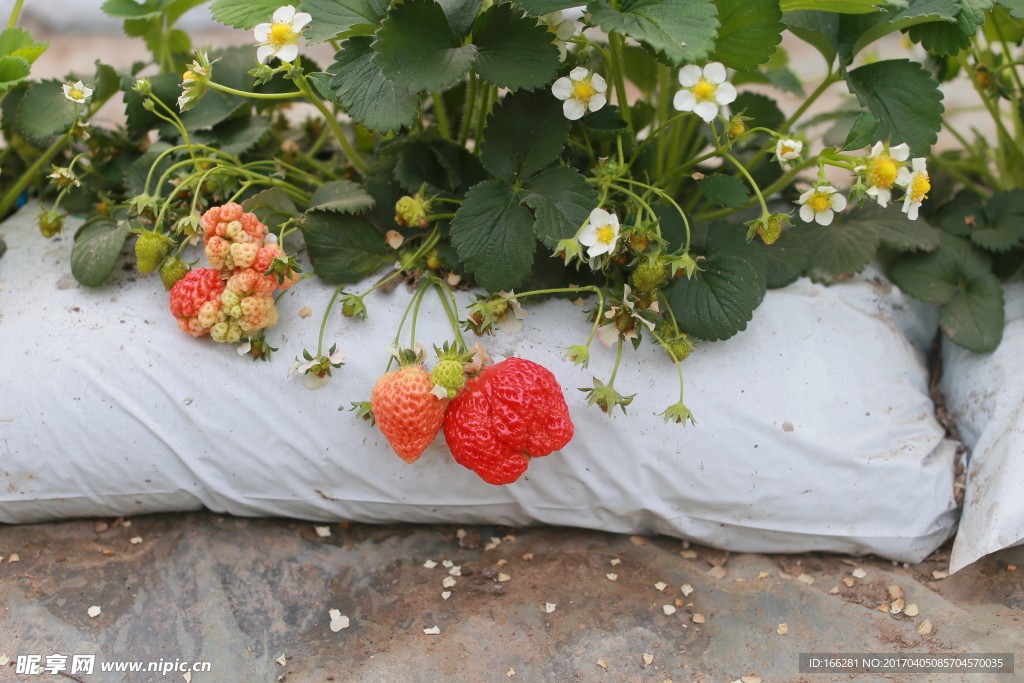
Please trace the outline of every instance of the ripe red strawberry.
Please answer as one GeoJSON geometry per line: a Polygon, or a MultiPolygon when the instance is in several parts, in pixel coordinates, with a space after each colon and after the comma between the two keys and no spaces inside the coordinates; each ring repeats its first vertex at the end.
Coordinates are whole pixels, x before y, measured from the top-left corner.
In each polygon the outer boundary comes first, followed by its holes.
{"type": "Polygon", "coordinates": [[[469,379],[464,390],[450,402],[444,421],[445,438],[457,462],[474,471],[486,482],[497,485],[513,483],[527,470],[530,458],[545,456],[564,447],[572,439],[574,428],[561,388],[551,372],[537,363],[519,358],[511,358],[484,369],[477,377],[469,379]]]}
{"type": "MultiPolygon", "coordinates": [[[[433,385],[429,374],[421,364],[410,363],[396,370],[388,372],[378,379],[372,391],[371,398],[372,413],[378,426],[396,453],[409,464],[417,460],[441,429],[448,400],[441,400],[431,392],[433,385]]],[[[403,358],[404,364],[418,359],[412,358],[403,358]]]]}

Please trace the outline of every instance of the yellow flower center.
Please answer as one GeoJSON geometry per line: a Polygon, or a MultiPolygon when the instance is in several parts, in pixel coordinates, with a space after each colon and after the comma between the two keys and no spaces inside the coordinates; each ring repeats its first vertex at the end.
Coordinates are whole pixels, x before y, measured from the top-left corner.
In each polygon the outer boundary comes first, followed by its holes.
{"type": "Polygon", "coordinates": [[[867,179],[869,184],[877,188],[887,189],[892,187],[896,179],[898,171],[898,163],[888,153],[883,153],[877,157],[868,161],[868,170],[867,179]]]}
{"type": "Polygon", "coordinates": [[[912,202],[919,203],[926,199],[931,188],[930,177],[927,172],[922,171],[915,174],[910,187],[910,194],[912,202]]]}
{"type": "Polygon", "coordinates": [[[79,100],[84,99],[85,95],[84,91],[76,88],[72,88],[69,94],[71,98],[75,100],[79,100]]]}
{"type": "Polygon", "coordinates": [[[287,24],[274,24],[271,28],[268,38],[269,43],[275,45],[284,45],[297,43],[298,34],[292,30],[291,26],[287,24]]]}
{"type": "Polygon", "coordinates": [[[781,150],[781,155],[784,156],[795,152],[795,149],[791,147],[784,145],[782,145],[781,150]]]}
{"type": "Polygon", "coordinates": [[[816,192],[808,199],[807,204],[817,213],[827,210],[831,208],[831,195],[823,192],[816,192]]]}
{"type": "Polygon", "coordinates": [[[597,241],[603,244],[611,244],[615,238],[615,229],[610,225],[605,225],[598,228],[596,232],[597,241]]]}
{"type": "Polygon", "coordinates": [[[183,82],[186,82],[191,80],[195,80],[195,76],[192,71],[186,71],[183,75],[183,82]]]}
{"type": "Polygon", "coordinates": [[[593,96],[597,94],[597,90],[593,85],[590,79],[580,80],[573,83],[572,97],[584,104],[588,103],[593,96]]]}
{"type": "Polygon", "coordinates": [[[692,89],[694,96],[698,102],[703,102],[712,100],[718,88],[718,86],[709,82],[705,79],[702,78],[692,89]]]}

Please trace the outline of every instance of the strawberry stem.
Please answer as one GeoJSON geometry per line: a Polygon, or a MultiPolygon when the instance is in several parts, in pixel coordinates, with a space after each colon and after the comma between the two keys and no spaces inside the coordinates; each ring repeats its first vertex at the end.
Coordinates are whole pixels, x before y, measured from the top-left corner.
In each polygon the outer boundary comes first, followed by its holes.
{"type": "Polygon", "coordinates": [[[339,285],[335,290],[327,306],[324,314],[322,318],[319,334],[316,357],[319,358],[322,354],[322,347],[324,334],[327,321],[332,308],[337,298],[341,291],[342,285],[339,285]]]}
{"type": "Polygon", "coordinates": [[[454,299],[454,295],[439,279],[434,282],[440,298],[450,323],[455,333],[458,342],[463,348],[467,347],[465,341],[461,333],[459,322],[453,311],[452,304],[456,303],[454,299]],[[449,303],[448,296],[452,297],[452,303],[449,303]]]}

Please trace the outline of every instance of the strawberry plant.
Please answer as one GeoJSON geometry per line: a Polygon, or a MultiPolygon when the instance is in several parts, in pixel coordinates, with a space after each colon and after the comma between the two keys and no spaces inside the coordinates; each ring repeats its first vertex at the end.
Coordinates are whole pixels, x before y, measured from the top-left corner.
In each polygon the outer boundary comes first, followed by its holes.
{"type": "MultiPolygon", "coordinates": [[[[478,463],[480,446],[457,423],[488,411],[485,392],[521,362],[490,366],[464,336],[522,328],[531,301],[553,297],[583,302],[579,338],[567,356],[587,369],[593,340],[615,349],[615,363],[583,389],[590,404],[610,413],[631,403],[614,385],[623,356],[646,341],[658,345],[680,378],[680,397],[662,413],[669,423],[694,422],[682,395],[684,362],[698,343],[727,340],[747,327],[768,288],[784,287],[803,275],[826,285],[842,280],[878,258],[901,288],[943,306],[943,325],[952,341],[980,351],[995,347],[1003,320],[998,278],[1018,270],[1024,255],[1024,158],[1019,45],[1024,39],[1024,16],[1017,0],[592,0],[578,12],[576,0],[295,0],[212,0],[212,17],[253,37],[251,46],[225,48],[196,46],[174,23],[201,0],[108,0],[102,8],[151,49],[152,59],[121,70],[100,64],[93,76],[29,83],[28,64],[44,48],[13,27],[0,36],[5,151],[0,213],[8,213],[28,191],[51,203],[38,217],[45,238],[61,232],[66,211],[88,218],[75,237],[71,271],[84,285],[103,285],[127,240],[134,239],[138,271],[160,274],[182,330],[241,345],[241,351],[266,360],[277,314],[272,293],[313,275],[334,286],[315,351],[303,349],[289,370],[319,388],[343,365],[344,352],[323,342],[326,319],[337,311],[355,323],[373,310],[372,292],[406,282],[416,290],[394,342],[408,329],[413,357],[385,375],[359,414],[374,418],[399,455],[413,461],[449,416],[461,463],[478,463]],[[939,83],[965,73],[997,125],[998,146],[949,128],[939,83]],[[431,369],[417,351],[415,323],[425,297],[437,297],[453,328],[431,369]],[[790,67],[783,34],[808,43],[820,56],[821,77],[804,85],[790,67]],[[901,32],[924,48],[883,60],[871,52],[880,39],[901,32]],[[125,126],[105,128],[91,122],[101,105],[115,96],[124,99],[125,126]],[[962,142],[962,150],[931,153],[944,124],[962,142]],[[848,92],[838,110],[809,115],[818,99],[848,92]],[[328,64],[309,59],[307,46],[328,43],[334,52],[328,64]],[[361,295],[345,289],[379,272],[385,275],[361,295]],[[786,114],[769,88],[801,98],[786,114]],[[453,290],[469,288],[475,298],[461,309],[453,290]],[[204,265],[187,249],[202,238],[204,265]],[[297,252],[307,255],[313,272],[301,273],[297,252]]],[[[549,448],[507,433],[509,457],[482,466],[503,482],[549,448]]],[[[573,431],[558,420],[545,444],[558,443],[573,431]]],[[[538,379],[551,406],[557,391],[538,379]]]]}

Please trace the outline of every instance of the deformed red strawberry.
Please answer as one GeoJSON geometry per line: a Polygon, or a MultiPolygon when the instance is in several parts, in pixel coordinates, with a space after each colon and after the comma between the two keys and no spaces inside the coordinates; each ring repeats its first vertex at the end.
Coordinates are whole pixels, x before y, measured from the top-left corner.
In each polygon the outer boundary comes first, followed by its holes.
{"type": "Polygon", "coordinates": [[[445,437],[456,461],[475,472],[486,482],[497,485],[513,483],[527,470],[530,458],[545,456],[564,447],[573,437],[574,429],[562,390],[553,374],[541,365],[525,359],[511,358],[484,369],[477,377],[469,380],[461,393],[450,402],[444,420],[445,437]]]}

